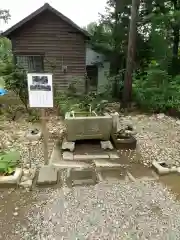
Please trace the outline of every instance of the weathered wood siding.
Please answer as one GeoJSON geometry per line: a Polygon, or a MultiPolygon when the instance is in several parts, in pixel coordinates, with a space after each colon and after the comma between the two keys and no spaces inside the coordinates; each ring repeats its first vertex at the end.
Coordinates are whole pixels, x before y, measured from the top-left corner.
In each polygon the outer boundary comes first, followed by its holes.
{"type": "Polygon", "coordinates": [[[71,26],[52,13],[47,10],[34,19],[27,23],[19,29],[10,37],[12,41],[12,45],[13,51],[15,55],[22,54],[40,54],[44,55],[44,68],[45,72],[53,72],[53,81],[55,85],[59,89],[63,89],[67,87],[72,78],[77,78],[82,79],[84,76],[86,68],[86,44],[85,37],[71,26]],[[65,74],[62,70],[62,65],[67,66],[67,71],[65,74]]]}

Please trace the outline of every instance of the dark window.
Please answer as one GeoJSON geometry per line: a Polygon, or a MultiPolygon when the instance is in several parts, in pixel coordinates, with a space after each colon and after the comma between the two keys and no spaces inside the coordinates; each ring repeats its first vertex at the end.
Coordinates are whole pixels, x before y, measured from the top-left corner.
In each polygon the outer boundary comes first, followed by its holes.
{"type": "Polygon", "coordinates": [[[43,56],[29,56],[23,55],[20,55],[16,56],[16,62],[18,66],[22,67],[29,72],[35,72],[39,73],[44,71],[43,56]]]}
{"type": "Polygon", "coordinates": [[[87,77],[89,78],[90,82],[90,86],[95,87],[97,87],[98,81],[98,67],[95,65],[87,65],[86,67],[87,77]]]}

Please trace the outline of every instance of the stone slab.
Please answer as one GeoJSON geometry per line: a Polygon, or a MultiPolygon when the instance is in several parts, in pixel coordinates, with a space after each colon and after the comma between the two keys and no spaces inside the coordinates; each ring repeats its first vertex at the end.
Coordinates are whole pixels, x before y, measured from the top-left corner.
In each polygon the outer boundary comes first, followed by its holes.
{"type": "Polygon", "coordinates": [[[82,162],[70,161],[59,161],[59,163],[54,163],[53,166],[59,169],[72,168],[78,168],[83,169],[88,168],[92,168],[92,166],[90,164],[82,162]]]}
{"type": "Polygon", "coordinates": [[[111,159],[119,159],[120,158],[118,154],[114,153],[109,153],[110,160],[111,159]]]}
{"type": "Polygon", "coordinates": [[[68,150],[72,152],[74,151],[75,147],[75,142],[68,142],[64,141],[62,144],[62,149],[64,150],[68,150]]]}
{"type": "Polygon", "coordinates": [[[57,163],[62,160],[62,155],[60,146],[57,144],[56,144],[53,149],[51,155],[49,162],[49,164],[57,163]]]}
{"type": "Polygon", "coordinates": [[[97,169],[100,168],[108,168],[106,169],[113,168],[121,168],[122,166],[122,164],[113,162],[112,161],[104,160],[94,160],[94,163],[97,169]]]}
{"type": "Polygon", "coordinates": [[[81,169],[83,170],[75,169],[71,169],[69,172],[68,180],[71,182],[72,186],[77,185],[83,185],[96,184],[97,182],[97,177],[94,169],[93,168],[91,169],[81,169]]]}
{"type": "Polygon", "coordinates": [[[126,172],[126,170],[124,169],[119,168],[115,168],[111,169],[113,168],[107,169],[102,168],[98,170],[99,176],[101,176],[101,179],[104,180],[124,180],[126,175],[127,175],[126,172]]]}
{"type": "Polygon", "coordinates": [[[63,154],[63,160],[66,161],[73,161],[74,158],[73,153],[68,151],[64,151],[63,154]]]}
{"type": "Polygon", "coordinates": [[[72,183],[73,186],[84,185],[92,185],[97,184],[95,183],[97,182],[92,179],[75,179],[77,180],[73,180],[72,183]]]}
{"type": "Polygon", "coordinates": [[[113,146],[111,142],[109,141],[100,141],[101,148],[105,150],[108,149],[112,150],[113,148],[113,146]]]}
{"type": "Polygon", "coordinates": [[[15,171],[14,175],[10,176],[0,176],[0,185],[7,185],[5,184],[10,185],[19,184],[20,180],[22,176],[23,172],[21,168],[16,168],[15,171]]]}
{"type": "Polygon", "coordinates": [[[75,155],[74,156],[74,160],[79,161],[88,161],[96,159],[109,159],[109,155],[107,154],[83,154],[85,155],[81,154],[83,155],[77,154],[75,155]]]}
{"type": "Polygon", "coordinates": [[[37,182],[38,185],[56,184],[57,182],[58,176],[58,172],[56,168],[52,166],[47,165],[49,166],[44,166],[40,168],[38,177],[37,182]]]}

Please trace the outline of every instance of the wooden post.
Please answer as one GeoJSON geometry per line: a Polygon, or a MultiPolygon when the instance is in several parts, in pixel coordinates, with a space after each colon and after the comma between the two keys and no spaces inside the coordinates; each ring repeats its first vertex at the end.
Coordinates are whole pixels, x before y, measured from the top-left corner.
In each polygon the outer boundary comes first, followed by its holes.
{"type": "Polygon", "coordinates": [[[43,145],[44,151],[44,164],[47,165],[48,165],[49,161],[48,160],[48,132],[46,124],[46,113],[45,109],[41,109],[41,115],[42,129],[43,139],[44,147],[43,145]]]}

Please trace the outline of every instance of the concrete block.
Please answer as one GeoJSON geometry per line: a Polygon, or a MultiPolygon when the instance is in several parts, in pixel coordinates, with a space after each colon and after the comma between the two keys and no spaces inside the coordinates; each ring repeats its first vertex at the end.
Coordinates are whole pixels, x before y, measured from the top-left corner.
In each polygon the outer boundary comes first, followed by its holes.
{"type": "Polygon", "coordinates": [[[112,117],[108,114],[107,114],[103,116],[98,116],[95,112],[94,115],[88,116],[86,116],[90,113],[74,113],[73,117],[69,111],[65,116],[65,121],[67,128],[67,133],[66,138],[67,136],[67,141],[74,141],[79,140],[96,139],[109,140],[112,128],[112,117]]]}
{"type": "Polygon", "coordinates": [[[75,147],[75,142],[63,142],[62,145],[62,149],[64,150],[68,150],[72,152],[74,151],[75,147]]]}
{"type": "Polygon", "coordinates": [[[47,165],[49,166],[44,166],[40,168],[38,177],[37,182],[38,185],[55,184],[57,183],[58,173],[57,169],[55,167],[51,166],[47,165]]]}
{"type": "Polygon", "coordinates": [[[117,128],[119,120],[119,115],[116,111],[115,113],[112,113],[111,116],[112,116],[112,120],[113,132],[117,132],[117,128]]]}
{"type": "Polygon", "coordinates": [[[109,141],[101,141],[100,144],[101,144],[101,148],[105,150],[108,149],[112,150],[113,148],[113,146],[111,142],[109,141]]]}
{"type": "Polygon", "coordinates": [[[162,166],[163,162],[161,162],[153,161],[152,164],[153,168],[155,168],[155,170],[159,173],[157,174],[162,175],[167,174],[171,172],[170,168],[162,166]]]}
{"type": "Polygon", "coordinates": [[[4,185],[8,184],[6,185],[10,185],[13,184],[11,185],[17,184],[19,183],[22,176],[23,172],[21,168],[16,168],[15,171],[14,175],[8,176],[0,176],[0,186],[1,184],[4,185]]]}
{"type": "Polygon", "coordinates": [[[66,161],[71,160],[72,162],[74,158],[73,153],[72,153],[68,151],[64,151],[63,154],[63,160],[66,161]]]}
{"type": "Polygon", "coordinates": [[[84,155],[76,154],[78,155],[74,155],[74,160],[79,161],[90,161],[96,159],[109,159],[109,155],[107,154],[93,154],[95,155],[91,154],[93,155],[85,154],[84,155]]]}
{"type": "Polygon", "coordinates": [[[97,180],[97,177],[94,169],[92,168],[90,169],[71,169],[69,172],[69,179],[68,179],[74,187],[75,184],[76,185],[83,185],[96,184],[97,180]]]}
{"type": "Polygon", "coordinates": [[[50,166],[51,165],[55,163],[59,163],[60,160],[61,162],[62,158],[62,154],[61,149],[58,143],[56,143],[52,151],[51,156],[49,162],[50,166]]]}

